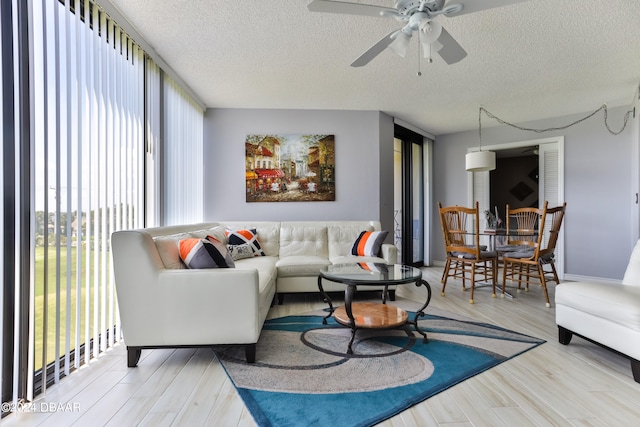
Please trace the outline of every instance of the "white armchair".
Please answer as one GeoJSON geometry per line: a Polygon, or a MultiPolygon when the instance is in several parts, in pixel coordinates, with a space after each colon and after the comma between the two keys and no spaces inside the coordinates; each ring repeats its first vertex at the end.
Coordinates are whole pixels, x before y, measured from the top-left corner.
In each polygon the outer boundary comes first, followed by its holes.
{"type": "Polygon", "coordinates": [[[559,342],[566,345],[570,343],[573,334],[612,349],[629,357],[634,380],[640,383],[640,241],[638,241],[632,253],[621,284],[590,282],[565,282],[556,287],[555,301],[556,305],[556,319],[559,335],[559,342]]]}

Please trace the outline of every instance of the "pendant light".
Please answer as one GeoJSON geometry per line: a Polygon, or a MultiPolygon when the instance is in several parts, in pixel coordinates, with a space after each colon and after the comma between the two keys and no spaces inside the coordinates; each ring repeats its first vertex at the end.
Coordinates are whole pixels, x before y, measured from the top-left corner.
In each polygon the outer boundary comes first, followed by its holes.
{"type": "Polygon", "coordinates": [[[470,172],[481,172],[495,170],[496,168],[496,154],[492,151],[482,151],[482,135],[481,120],[482,106],[479,109],[478,121],[479,125],[479,151],[470,152],[466,154],[465,160],[466,166],[466,170],[470,172]]]}

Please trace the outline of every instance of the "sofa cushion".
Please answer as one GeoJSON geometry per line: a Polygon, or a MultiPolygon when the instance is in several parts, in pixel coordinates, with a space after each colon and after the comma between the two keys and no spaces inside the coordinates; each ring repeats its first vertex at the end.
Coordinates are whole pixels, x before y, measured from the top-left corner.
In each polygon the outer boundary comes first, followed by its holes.
{"type": "Polygon", "coordinates": [[[253,256],[266,256],[259,242],[256,229],[243,229],[234,231],[228,230],[226,234],[228,239],[228,244],[231,245],[249,245],[249,246],[253,252],[253,256]]]}
{"type": "Polygon", "coordinates": [[[225,234],[226,228],[222,226],[214,226],[216,227],[198,229],[187,232],[191,237],[204,238],[208,236],[212,236],[217,240],[221,242],[226,244],[227,239],[225,234]]]}
{"type": "Polygon", "coordinates": [[[558,311],[562,305],[568,307],[636,330],[640,330],[640,287],[611,283],[581,282],[566,282],[556,286],[555,300],[558,311]]]}
{"type": "Polygon", "coordinates": [[[278,277],[309,276],[318,276],[321,269],[331,264],[329,260],[325,257],[309,255],[296,255],[280,258],[276,264],[278,271],[278,277]]]}
{"type": "Polygon", "coordinates": [[[388,234],[388,231],[362,231],[354,243],[351,252],[352,255],[361,256],[378,256],[383,242],[388,234]]]}
{"type": "Polygon", "coordinates": [[[346,224],[344,225],[329,225],[327,228],[329,253],[329,257],[332,258],[350,254],[355,240],[359,236],[362,231],[374,231],[374,227],[361,224],[355,224],[351,225],[346,224]]]}
{"type": "Polygon", "coordinates": [[[280,258],[299,255],[317,256],[326,258],[328,255],[328,239],[326,226],[306,225],[282,225],[280,233],[280,258]]]}
{"type": "Polygon", "coordinates": [[[186,269],[187,267],[180,258],[179,245],[180,240],[192,237],[190,233],[181,233],[165,236],[158,236],[153,239],[161,259],[166,269],[186,269]]]}
{"type": "Polygon", "coordinates": [[[203,239],[192,237],[181,240],[179,244],[180,256],[186,266],[192,269],[221,268],[231,268],[235,267],[234,263],[229,252],[224,244],[211,236],[208,236],[203,239]]]}
{"type": "MultiPolygon", "coordinates": [[[[263,256],[259,257],[252,257],[239,260],[235,263],[237,270],[257,270],[259,279],[259,291],[261,295],[264,289],[272,282],[275,282],[277,272],[276,263],[279,259],[277,257],[263,256]]],[[[269,300],[266,304],[270,304],[269,300]]]]}

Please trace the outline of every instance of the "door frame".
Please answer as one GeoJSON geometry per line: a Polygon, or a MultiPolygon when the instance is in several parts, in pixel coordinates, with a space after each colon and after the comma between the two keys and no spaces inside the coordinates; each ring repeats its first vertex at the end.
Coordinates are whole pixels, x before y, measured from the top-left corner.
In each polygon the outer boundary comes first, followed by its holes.
{"type": "MultiPolygon", "coordinates": [[[[546,144],[556,144],[558,155],[558,171],[557,194],[558,200],[551,203],[551,206],[562,204],[565,200],[564,193],[564,136],[551,137],[522,141],[517,141],[500,144],[489,145],[483,146],[483,150],[490,151],[497,151],[516,148],[521,148],[546,144]]],[[[468,205],[471,206],[475,204],[474,189],[474,174],[482,174],[482,183],[484,190],[485,198],[489,198],[490,188],[489,171],[481,172],[468,173],[467,183],[468,193],[468,205]]],[[[556,266],[558,275],[561,280],[564,277],[565,265],[564,255],[565,251],[564,227],[561,227],[556,247],[556,266]]],[[[545,198],[543,177],[544,172],[543,157],[540,156],[539,162],[540,168],[539,203],[540,208],[544,202],[545,198]]],[[[483,211],[489,204],[489,200],[479,200],[480,204],[480,210],[483,211]]],[[[468,152],[478,151],[479,147],[468,148],[468,152]]]]}
{"type": "Polygon", "coordinates": [[[427,205],[427,170],[425,161],[425,157],[430,151],[430,147],[426,141],[424,136],[417,133],[398,124],[394,124],[394,138],[401,140],[402,154],[401,162],[402,166],[402,213],[401,217],[402,239],[402,247],[401,251],[402,257],[401,263],[419,267],[427,265],[430,255],[427,251],[427,214],[428,210],[427,205]],[[421,165],[422,205],[422,216],[421,220],[422,224],[422,259],[415,262],[413,260],[413,223],[412,212],[413,208],[412,203],[413,186],[412,161],[412,149],[414,143],[420,146],[422,155],[419,160],[421,165]]]}

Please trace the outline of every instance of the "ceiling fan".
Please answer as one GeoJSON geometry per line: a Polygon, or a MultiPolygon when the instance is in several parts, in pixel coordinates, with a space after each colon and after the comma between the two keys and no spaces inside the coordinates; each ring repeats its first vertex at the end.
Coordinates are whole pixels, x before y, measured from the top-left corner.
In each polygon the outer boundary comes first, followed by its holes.
{"type": "Polygon", "coordinates": [[[528,0],[398,0],[394,8],[358,3],[353,3],[329,0],[314,0],[307,6],[310,11],[382,17],[391,17],[406,23],[402,28],[391,32],[366,51],[351,64],[352,67],[360,67],[367,64],[388,47],[401,56],[405,57],[413,32],[418,31],[420,40],[423,50],[423,56],[431,62],[433,53],[438,53],[447,64],[453,64],[468,56],[466,52],[458,43],[442,26],[436,18],[441,15],[452,17],[521,2],[528,0]]]}

